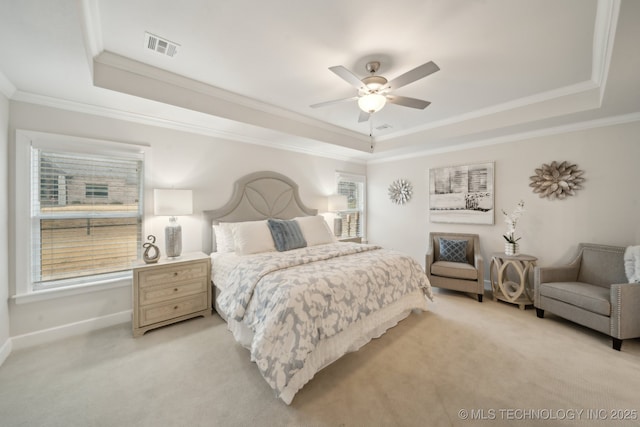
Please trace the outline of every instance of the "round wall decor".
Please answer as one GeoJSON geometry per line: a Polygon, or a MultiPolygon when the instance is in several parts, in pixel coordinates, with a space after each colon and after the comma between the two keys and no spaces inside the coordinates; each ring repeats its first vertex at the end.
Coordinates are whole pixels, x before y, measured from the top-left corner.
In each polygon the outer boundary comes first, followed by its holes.
{"type": "Polygon", "coordinates": [[[393,182],[389,187],[388,191],[389,197],[391,201],[397,204],[402,205],[406,203],[411,199],[412,193],[412,185],[406,180],[402,179],[398,179],[393,182]]]}
{"type": "Polygon", "coordinates": [[[577,190],[583,189],[581,184],[586,180],[582,177],[584,171],[579,170],[577,164],[572,164],[566,161],[558,162],[554,161],[549,164],[544,164],[539,168],[535,169],[535,175],[530,177],[531,183],[529,184],[533,189],[533,193],[538,193],[541,198],[546,197],[553,199],[564,199],[568,196],[573,196],[577,190]]]}

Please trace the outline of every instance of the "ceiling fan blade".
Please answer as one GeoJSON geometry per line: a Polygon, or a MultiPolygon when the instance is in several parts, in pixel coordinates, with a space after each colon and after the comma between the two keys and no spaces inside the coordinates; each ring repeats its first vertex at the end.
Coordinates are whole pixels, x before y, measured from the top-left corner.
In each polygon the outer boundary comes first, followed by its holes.
{"type": "Polygon", "coordinates": [[[415,81],[425,77],[441,69],[432,61],[430,61],[411,70],[397,77],[389,82],[385,87],[394,90],[409,84],[415,81]]]}
{"type": "Polygon", "coordinates": [[[361,110],[360,113],[358,120],[359,123],[368,121],[370,118],[371,114],[361,110]]]}
{"type": "Polygon", "coordinates": [[[353,101],[359,99],[357,98],[359,97],[355,96],[354,97],[346,98],[335,100],[323,102],[311,105],[310,107],[313,108],[318,108],[336,104],[348,101],[353,101]]]}
{"type": "Polygon", "coordinates": [[[365,87],[364,83],[353,73],[343,66],[339,66],[335,66],[329,67],[329,71],[330,70],[357,89],[360,90],[364,89],[365,87]]]}
{"type": "Polygon", "coordinates": [[[407,97],[394,95],[387,95],[386,97],[388,102],[398,105],[419,109],[423,109],[430,105],[430,102],[414,98],[407,97]]]}

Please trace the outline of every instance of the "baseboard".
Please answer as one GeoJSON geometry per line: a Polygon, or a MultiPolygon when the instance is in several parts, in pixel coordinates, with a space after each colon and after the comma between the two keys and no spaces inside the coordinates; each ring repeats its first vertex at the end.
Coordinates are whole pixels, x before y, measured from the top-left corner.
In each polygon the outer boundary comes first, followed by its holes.
{"type": "Polygon", "coordinates": [[[0,348],[0,366],[3,366],[2,365],[12,351],[12,342],[11,338],[8,338],[3,344],[0,348]]]}
{"type": "Polygon", "coordinates": [[[111,326],[124,323],[131,322],[132,310],[124,311],[69,324],[21,335],[15,336],[10,339],[11,343],[10,349],[16,350],[31,347],[37,345],[49,343],[64,338],[80,335],[111,326]]]}

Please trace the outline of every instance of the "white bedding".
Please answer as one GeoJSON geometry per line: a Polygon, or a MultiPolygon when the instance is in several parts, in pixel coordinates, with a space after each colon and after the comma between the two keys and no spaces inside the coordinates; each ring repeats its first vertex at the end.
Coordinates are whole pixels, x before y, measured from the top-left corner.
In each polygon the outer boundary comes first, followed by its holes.
{"type": "Polygon", "coordinates": [[[232,253],[212,255],[213,267],[212,278],[219,291],[216,306],[226,320],[237,341],[250,349],[252,358],[265,379],[285,403],[290,404],[297,391],[321,369],[349,351],[354,351],[396,324],[414,309],[427,310],[426,297],[431,298],[431,289],[423,269],[409,256],[374,246],[348,243],[335,243],[298,249],[286,252],[272,252],[241,256],[232,253]]]}

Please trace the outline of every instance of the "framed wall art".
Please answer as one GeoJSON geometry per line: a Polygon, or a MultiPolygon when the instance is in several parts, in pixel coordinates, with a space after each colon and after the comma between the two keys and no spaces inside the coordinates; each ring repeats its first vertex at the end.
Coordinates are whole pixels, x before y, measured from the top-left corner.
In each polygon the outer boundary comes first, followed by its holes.
{"type": "Polygon", "coordinates": [[[429,214],[431,222],[492,225],[494,221],[494,162],[476,164],[431,168],[429,172],[429,214]]]}

